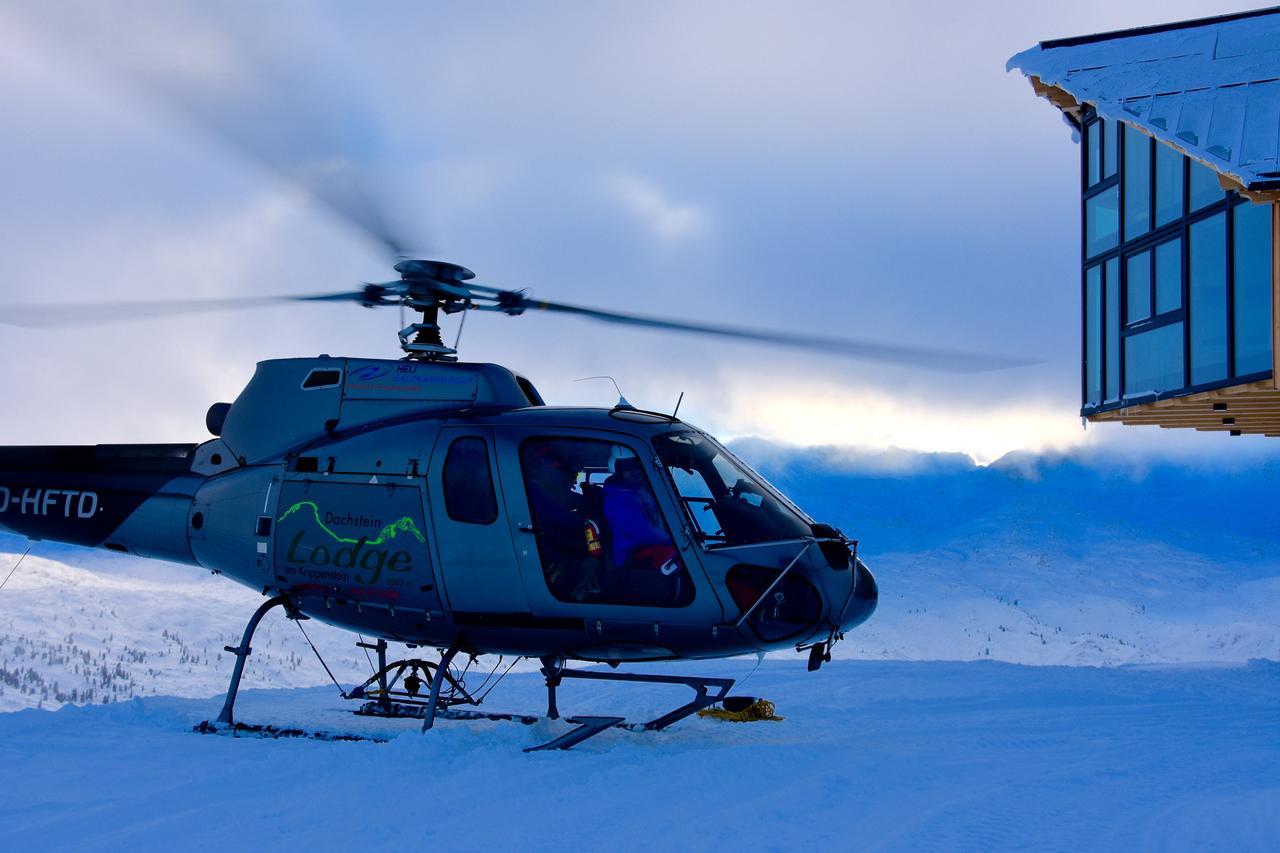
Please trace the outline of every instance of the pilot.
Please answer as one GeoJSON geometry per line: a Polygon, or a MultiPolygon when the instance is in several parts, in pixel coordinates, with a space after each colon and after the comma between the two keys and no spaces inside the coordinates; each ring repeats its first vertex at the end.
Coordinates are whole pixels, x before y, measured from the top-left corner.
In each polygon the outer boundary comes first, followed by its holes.
{"type": "Polygon", "coordinates": [[[527,467],[528,494],[540,551],[549,588],[557,598],[581,601],[601,591],[594,568],[588,554],[583,532],[586,519],[585,501],[583,495],[574,489],[578,473],[555,448],[546,443],[536,447],[527,467]]]}
{"type": "Polygon", "coordinates": [[[619,568],[660,570],[664,575],[670,576],[680,569],[675,546],[663,523],[661,512],[645,478],[639,458],[632,454],[612,457],[610,461],[613,473],[606,482],[604,488],[604,513],[612,535],[612,560],[619,568]]]}

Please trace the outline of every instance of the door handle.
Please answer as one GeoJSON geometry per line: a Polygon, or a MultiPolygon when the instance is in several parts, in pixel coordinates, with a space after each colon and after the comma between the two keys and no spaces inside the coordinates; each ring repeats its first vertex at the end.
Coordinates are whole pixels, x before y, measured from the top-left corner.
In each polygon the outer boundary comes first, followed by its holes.
{"type": "Polygon", "coordinates": [[[536,530],[532,524],[528,523],[523,523],[516,526],[519,532],[530,534],[536,534],[536,530]]]}

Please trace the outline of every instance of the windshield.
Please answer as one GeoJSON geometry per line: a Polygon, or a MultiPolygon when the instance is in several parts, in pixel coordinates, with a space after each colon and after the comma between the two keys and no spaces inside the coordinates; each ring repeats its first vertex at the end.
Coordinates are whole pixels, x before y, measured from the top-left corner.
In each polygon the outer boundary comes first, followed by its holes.
{"type": "Polygon", "coordinates": [[[655,450],[668,471],[698,539],[709,546],[726,546],[792,539],[812,535],[812,526],[802,513],[752,471],[707,436],[694,432],[675,432],[654,438],[655,450]]]}

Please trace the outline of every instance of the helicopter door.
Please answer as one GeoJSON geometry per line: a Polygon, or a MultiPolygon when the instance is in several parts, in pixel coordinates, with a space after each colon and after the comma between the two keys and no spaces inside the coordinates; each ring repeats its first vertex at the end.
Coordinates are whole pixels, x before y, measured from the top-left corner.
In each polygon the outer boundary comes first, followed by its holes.
{"type": "Polygon", "coordinates": [[[320,480],[307,476],[291,477],[281,484],[275,522],[275,552],[278,587],[299,595],[338,596],[364,607],[380,608],[422,621],[439,607],[427,545],[420,487],[415,484],[370,481],[369,476],[336,474],[320,480]]]}
{"type": "Polygon", "coordinates": [[[698,594],[700,568],[685,543],[673,537],[668,519],[671,513],[658,497],[639,445],[605,435],[561,433],[553,437],[526,431],[503,430],[500,449],[506,503],[535,616],[576,613],[613,614],[614,619],[633,618],[625,613],[643,614],[643,626],[651,638],[653,622],[681,622],[720,618],[720,610],[714,595],[698,594]]]}
{"type": "Polygon", "coordinates": [[[431,509],[445,591],[452,609],[456,613],[481,614],[529,613],[529,604],[515,556],[511,535],[505,520],[497,470],[493,459],[494,437],[492,428],[445,427],[437,440],[429,474],[431,509]]]}

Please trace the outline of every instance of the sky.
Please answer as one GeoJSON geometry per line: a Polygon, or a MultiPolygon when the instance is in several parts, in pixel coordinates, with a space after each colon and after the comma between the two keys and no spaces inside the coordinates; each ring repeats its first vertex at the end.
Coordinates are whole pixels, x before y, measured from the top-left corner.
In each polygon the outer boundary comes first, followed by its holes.
{"type": "MultiPolygon", "coordinates": [[[[1248,9],[1234,3],[656,3],[640,4],[214,3],[199,17],[182,5],[125,1],[42,24],[21,7],[0,3],[0,303],[67,302],[68,318],[86,316],[85,301],[316,293],[394,277],[384,253],[283,175],[246,156],[100,58],[125,54],[156,79],[216,79],[267,122],[297,115],[304,128],[277,151],[281,163],[337,139],[375,170],[380,197],[423,255],[469,266],[483,283],[557,300],[682,319],[1006,354],[1038,363],[983,375],[940,373],[539,316],[473,315],[461,339],[465,359],[503,363],[530,377],[551,403],[613,404],[612,385],[575,379],[608,373],[637,406],[669,410],[683,391],[682,416],[724,437],[758,436],[780,443],[963,452],[984,463],[1013,450],[1106,449],[1109,453],[1239,460],[1279,454],[1267,440],[1080,423],[1077,149],[1060,117],[1005,60],[1039,40],[1248,9]],[[269,78],[237,63],[217,37],[223,24],[267,46],[269,78]],[[336,126],[323,107],[342,104],[336,126]]],[[[208,404],[234,398],[260,359],[321,354],[397,358],[398,312],[343,306],[307,306],[46,331],[0,327],[1,444],[202,441],[208,404]]]]}

